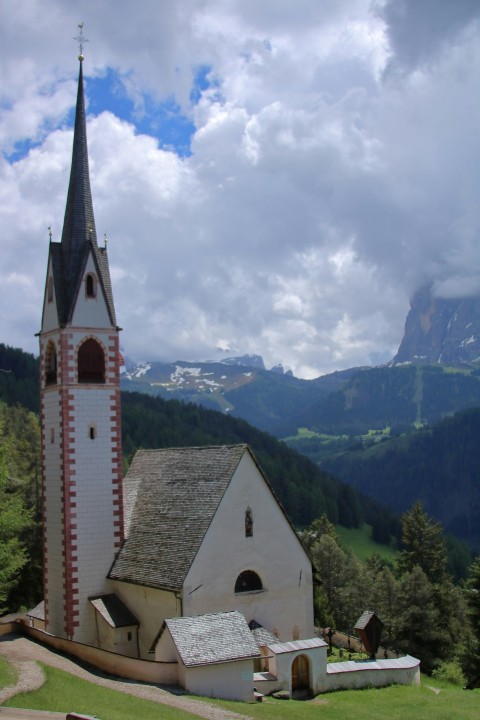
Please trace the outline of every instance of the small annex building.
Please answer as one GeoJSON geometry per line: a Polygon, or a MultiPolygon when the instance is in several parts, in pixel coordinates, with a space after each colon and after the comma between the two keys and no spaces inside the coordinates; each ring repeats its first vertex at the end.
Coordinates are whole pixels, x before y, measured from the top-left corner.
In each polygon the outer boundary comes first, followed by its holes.
{"type": "Polygon", "coordinates": [[[259,649],[242,614],[236,611],[227,613],[207,614],[200,616],[167,619],[163,625],[155,645],[155,658],[160,662],[177,662],[177,683],[194,694],[246,701],[252,701],[252,661],[260,656],[259,649]]]}
{"type": "Polygon", "coordinates": [[[247,444],[138,451],[124,480],[125,541],[109,572],[110,589],[138,620],[138,645],[132,642],[131,655],[151,659],[152,644],[166,619],[231,611],[241,612],[247,623],[254,621],[282,641],[311,637],[313,633],[313,591],[311,562],[296,533],[247,444]]]}

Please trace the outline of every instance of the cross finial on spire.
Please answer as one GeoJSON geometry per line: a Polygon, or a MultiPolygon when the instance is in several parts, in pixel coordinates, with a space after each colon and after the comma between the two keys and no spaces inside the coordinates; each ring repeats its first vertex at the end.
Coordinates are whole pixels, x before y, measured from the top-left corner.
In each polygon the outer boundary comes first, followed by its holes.
{"type": "Polygon", "coordinates": [[[83,28],[84,24],[83,22],[78,24],[79,31],[78,35],[73,39],[78,42],[79,46],[79,54],[78,58],[81,63],[84,60],[83,49],[85,43],[88,42],[88,39],[84,37],[83,32],[83,28]]]}

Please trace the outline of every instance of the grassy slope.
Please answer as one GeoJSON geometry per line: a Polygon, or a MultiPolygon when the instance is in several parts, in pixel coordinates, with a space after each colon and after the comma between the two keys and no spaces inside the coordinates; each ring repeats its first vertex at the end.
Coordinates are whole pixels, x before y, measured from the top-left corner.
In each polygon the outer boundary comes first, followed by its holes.
{"type": "MultiPolygon", "coordinates": [[[[424,678],[422,687],[394,686],[383,689],[370,689],[359,691],[345,691],[318,696],[310,701],[278,701],[267,697],[264,702],[249,704],[224,701],[210,701],[228,710],[259,720],[319,720],[343,720],[350,717],[356,720],[370,720],[374,719],[403,720],[414,717],[424,720],[477,720],[480,706],[480,690],[465,691],[459,687],[424,678]],[[430,689],[434,684],[437,693],[430,689]]],[[[4,705],[11,707],[26,707],[34,709],[66,712],[74,708],[78,712],[97,715],[102,720],[159,720],[187,720],[193,716],[181,711],[91,684],[59,670],[44,666],[47,681],[41,689],[34,692],[17,695],[4,705]]]]}
{"type": "Polygon", "coordinates": [[[336,526],[336,530],[344,546],[351,549],[355,555],[360,561],[364,561],[374,553],[378,554],[381,558],[389,562],[394,562],[396,557],[396,551],[391,547],[374,542],[371,538],[371,526],[365,525],[360,528],[345,528],[341,526],[336,526]]]}
{"type": "Polygon", "coordinates": [[[74,712],[97,716],[103,720],[180,720],[194,720],[197,716],[165,705],[145,700],[90,683],[60,670],[41,664],[43,670],[46,676],[46,682],[39,690],[28,693],[21,693],[13,697],[5,703],[5,707],[26,708],[56,712],[74,712]]]}

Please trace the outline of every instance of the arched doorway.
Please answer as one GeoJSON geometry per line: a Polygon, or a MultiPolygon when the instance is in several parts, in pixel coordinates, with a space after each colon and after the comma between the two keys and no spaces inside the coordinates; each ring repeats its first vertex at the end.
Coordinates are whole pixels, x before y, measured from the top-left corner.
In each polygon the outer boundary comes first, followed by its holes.
{"type": "Polygon", "coordinates": [[[294,660],[292,664],[292,693],[310,691],[310,665],[309,658],[305,655],[298,655],[294,660]]]}

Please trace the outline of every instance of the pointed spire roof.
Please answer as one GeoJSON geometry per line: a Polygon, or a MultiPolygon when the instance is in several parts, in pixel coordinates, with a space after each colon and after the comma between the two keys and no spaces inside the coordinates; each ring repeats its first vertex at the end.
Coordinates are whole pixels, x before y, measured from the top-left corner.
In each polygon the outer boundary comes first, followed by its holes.
{"type": "Polygon", "coordinates": [[[83,64],[81,59],[80,62],[75,122],[71,169],[64,223],[62,237],[64,252],[68,257],[83,253],[85,244],[90,240],[96,245],[97,241],[90,184],[86,124],[85,105],[83,81],[83,64]]]}
{"type": "Polygon", "coordinates": [[[71,168],[61,243],[51,243],[51,251],[56,293],[58,299],[59,319],[62,325],[68,324],[72,316],[88,256],[92,253],[96,265],[99,282],[105,297],[112,325],[116,325],[115,315],[106,248],[98,248],[90,183],[87,140],[83,72],[83,54],[78,57],[80,62],[71,168]]]}

